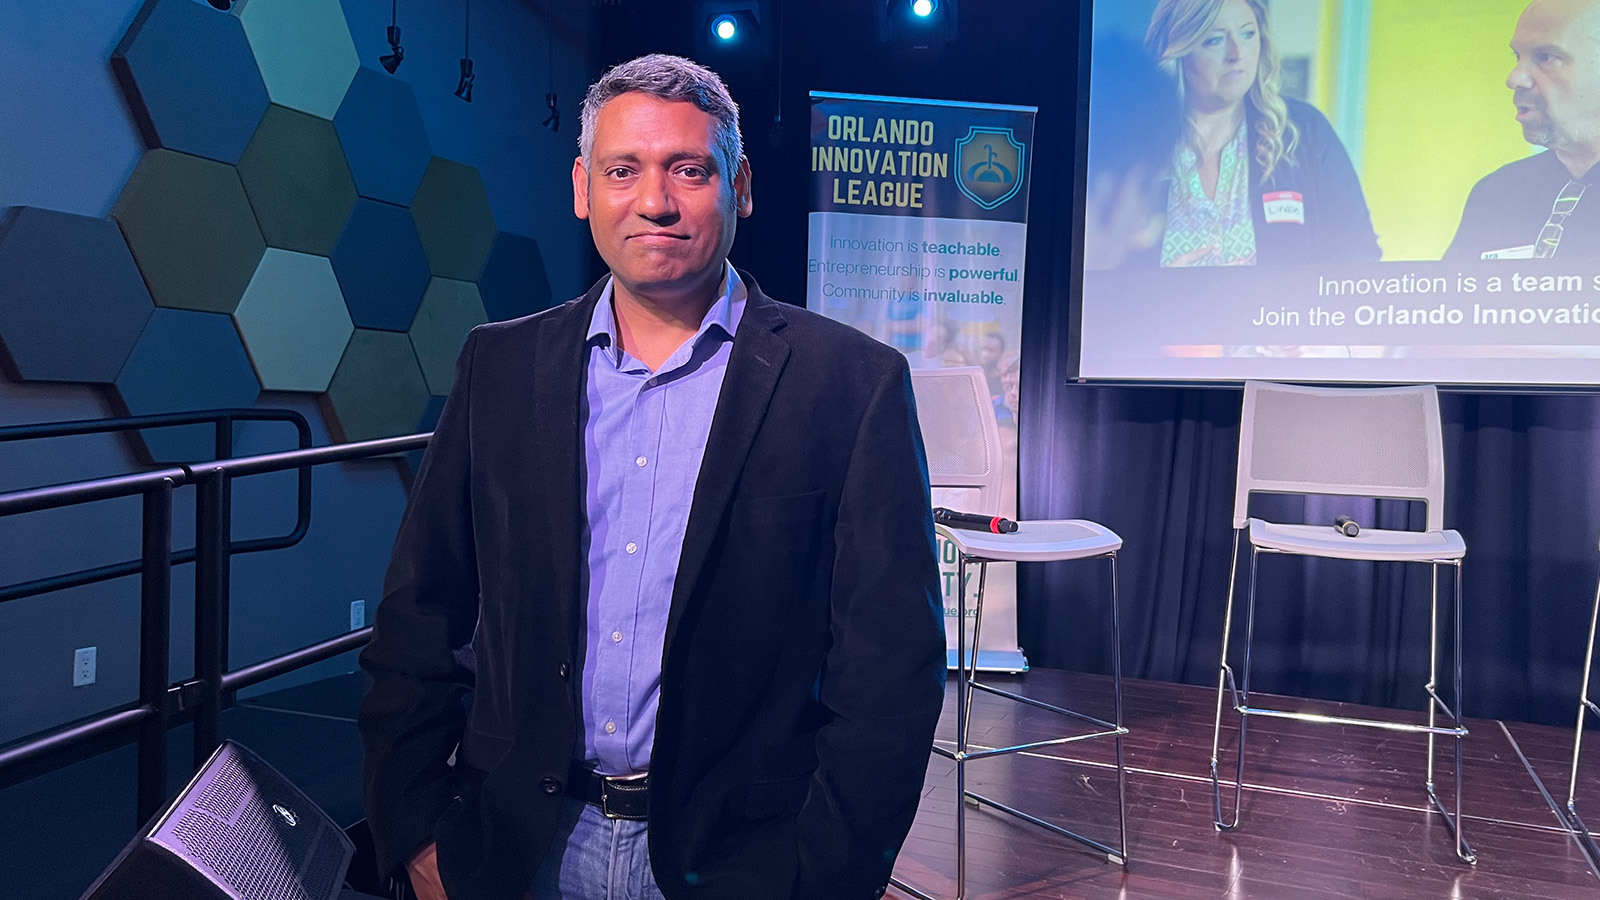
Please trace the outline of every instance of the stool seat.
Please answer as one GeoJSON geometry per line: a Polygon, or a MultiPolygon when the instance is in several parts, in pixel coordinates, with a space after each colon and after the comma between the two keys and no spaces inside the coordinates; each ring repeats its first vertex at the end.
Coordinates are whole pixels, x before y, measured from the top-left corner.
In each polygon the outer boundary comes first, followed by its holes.
{"type": "Polygon", "coordinates": [[[1374,529],[1362,529],[1356,537],[1348,537],[1328,525],[1282,524],[1251,518],[1249,522],[1249,540],[1257,548],[1329,558],[1380,561],[1430,562],[1462,559],[1467,551],[1461,535],[1453,530],[1415,532],[1374,529]]]}
{"type": "Polygon", "coordinates": [[[1122,539],[1107,527],[1091,521],[1080,519],[1018,521],[1018,531],[1008,534],[997,534],[973,530],[936,526],[938,533],[953,543],[962,554],[990,561],[1025,562],[1041,562],[1080,559],[1104,555],[1122,548],[1122,539]]]}

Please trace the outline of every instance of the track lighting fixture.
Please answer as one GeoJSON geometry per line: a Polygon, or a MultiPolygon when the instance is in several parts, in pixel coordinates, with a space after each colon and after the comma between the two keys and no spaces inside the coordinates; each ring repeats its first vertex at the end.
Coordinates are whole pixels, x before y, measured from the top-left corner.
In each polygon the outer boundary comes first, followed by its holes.
{"type": "Polygon", "coordinates": [[[388,73],[394,74],[404,59],[404,49],[401,45],[401,30],[397,23],[397,0],[392,0],[391,13],[391,24],[387,29],[387,40],[391,48],[391,53],[380,57],[379,62],[388,73]]]}
{"type": "Polygon", "coordinates": [[[549,91],[546,95],[546,102],[548,110],[548,116],[540,123],[554,132],[559,132],[560,117],[557,94],[549,91]]]}
{"type": "Polygon", "coordinates": [[[460,73],[458,83],[454,95],[468,103],[472,102],[472,91],[475,78],[473,61],[470,57],[470,10],[471,0],[466,0],[464,22],[464,47],[463,56],[460,60],[460,73]]]}

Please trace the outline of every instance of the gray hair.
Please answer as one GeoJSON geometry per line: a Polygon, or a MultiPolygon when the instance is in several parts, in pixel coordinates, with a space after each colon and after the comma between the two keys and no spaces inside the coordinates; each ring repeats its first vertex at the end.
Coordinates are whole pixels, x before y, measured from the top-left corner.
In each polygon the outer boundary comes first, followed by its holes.
{"type": "Polygon", "coordinates": [[[597,117],[601,108],[608,102],[625,93],[640,92],[664,101],[689,102],[716,119],[715,150],[724,177],[731,176],[744,152],[738,118],[738,108],[720,77],[710,69],[682,57],[664,54],[650,54],[614,66],[589,88],[582,104],[579,141],[582,160],[587,170],[591,163],[597,117]]]}

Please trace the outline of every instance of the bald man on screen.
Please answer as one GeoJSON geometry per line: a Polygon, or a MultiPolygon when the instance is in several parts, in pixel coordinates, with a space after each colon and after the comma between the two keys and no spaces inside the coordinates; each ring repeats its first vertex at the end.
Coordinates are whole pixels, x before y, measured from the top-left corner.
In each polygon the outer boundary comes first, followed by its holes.
{"type": "Polygon", "coordinates": [[[1516,62],[1506,79],[1526,141],[1548,149],[1506,165],[1480,180],[1469,195],[1458,230],[1444,258],[1448,260],[1562,258],[1600,254],[1600,196],[1584,199],[1600,159],[1600,0],[1533,0],[1521,14],[1510,43],[1516,62]]]}

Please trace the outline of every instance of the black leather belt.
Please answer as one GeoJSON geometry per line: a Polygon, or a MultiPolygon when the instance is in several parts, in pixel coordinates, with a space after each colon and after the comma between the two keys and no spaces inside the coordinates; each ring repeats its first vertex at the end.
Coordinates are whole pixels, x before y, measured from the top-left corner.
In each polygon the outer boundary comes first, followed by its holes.
{"type": "Polygon", "coordinates": [[[604,776],[575,762],[568,773],[567,796],[598,806],[607,818],[631,821],[644,821],[648,819],[648,773],[613,776],[604,776]]]}

